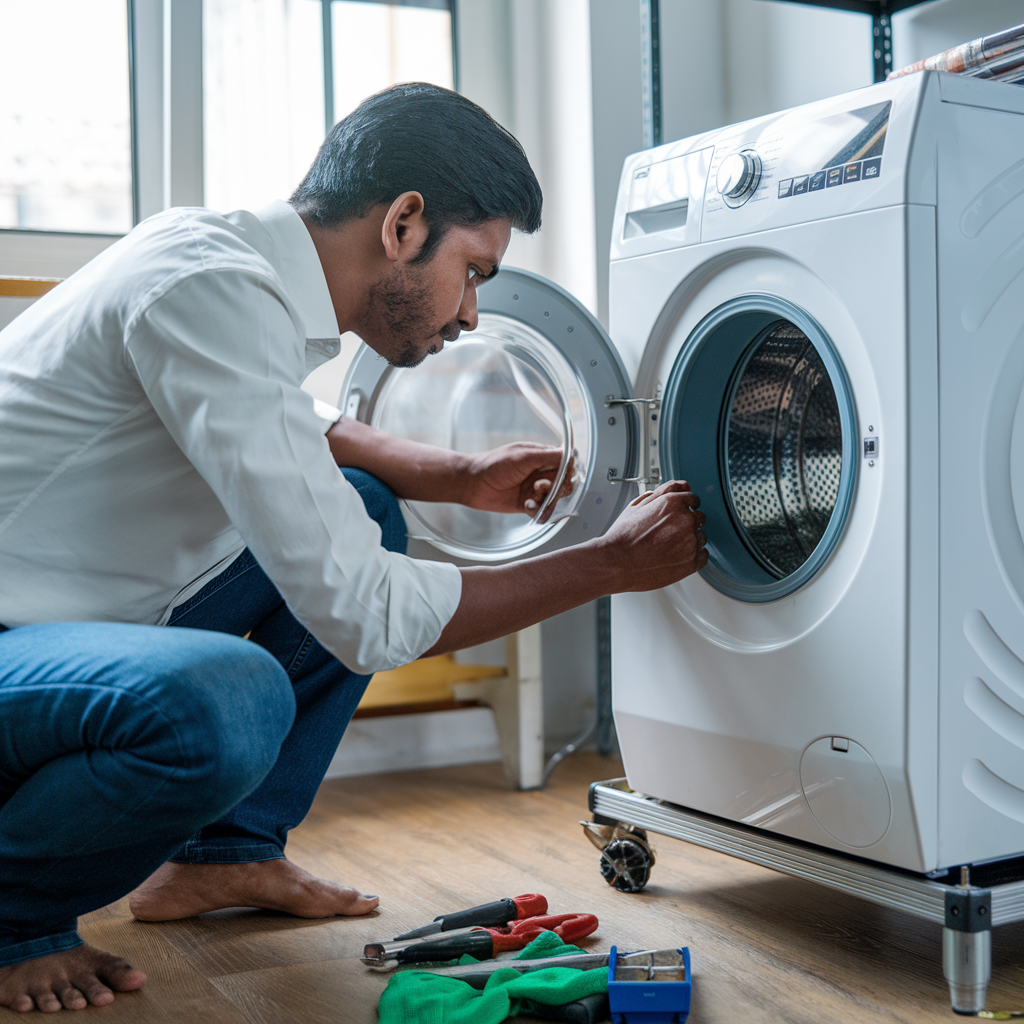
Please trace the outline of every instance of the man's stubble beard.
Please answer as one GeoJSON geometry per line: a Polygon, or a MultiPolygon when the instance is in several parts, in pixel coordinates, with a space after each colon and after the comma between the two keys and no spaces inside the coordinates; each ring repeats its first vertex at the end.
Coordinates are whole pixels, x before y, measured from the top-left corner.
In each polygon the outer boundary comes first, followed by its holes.
{"type": "Polygon", "coordinates": [[[386,342],[387,351],[381,353],[393,367],[410,368],[419,365],[430,353],[421,349],[425,341],[439,336],[445,340],[455,340],[460,334],[460,326],[455,319],[439,328],[435,327],[431,313],[430,288],[413,269],[407,268],[403,271],[397,268],[370,287],[366,316],[370,323],[382,326],[387,335],[386,342]]]}

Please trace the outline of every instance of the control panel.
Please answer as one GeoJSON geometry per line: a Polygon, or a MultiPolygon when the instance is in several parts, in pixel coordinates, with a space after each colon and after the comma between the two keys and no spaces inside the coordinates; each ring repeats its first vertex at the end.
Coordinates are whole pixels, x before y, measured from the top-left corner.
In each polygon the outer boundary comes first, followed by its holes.
{"type": "Polygon", "coordinates": [[[731,146],[728,139],[719,139],[710,171],[715,187],[708,191],[704,212],[714,214],[727,208],[735,209],[747,203],[789,198],[856,182],[876,179],[881,175],[882,156],[892,103],[887,101],[801,122],[763,125],[755,139],[739,137],[731,146]]]}
{"type": "Polygon", "coordinates": [[[905,191],[908,135],[906,125],[912,122],[926,78],[907,76],[853,93],[816,102],[711,131],[636,154],[625,160],[611,238],[611,260],[622,259],[893,204],[905,191]]]}

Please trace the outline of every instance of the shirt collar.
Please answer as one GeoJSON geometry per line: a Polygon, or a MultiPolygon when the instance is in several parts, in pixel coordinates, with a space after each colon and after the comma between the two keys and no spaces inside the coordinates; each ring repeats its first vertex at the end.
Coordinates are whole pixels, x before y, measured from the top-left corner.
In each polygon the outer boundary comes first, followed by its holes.
{"type": "Polygon", "coordinates": [[[338,339],[340,334],[332,301],[317,250],[303,221],[292,207],[284,201],[277,200],[255,214],[271,235],[280,256],[279,268],[283,282],[305,325],[307,339],[338,339]]]}

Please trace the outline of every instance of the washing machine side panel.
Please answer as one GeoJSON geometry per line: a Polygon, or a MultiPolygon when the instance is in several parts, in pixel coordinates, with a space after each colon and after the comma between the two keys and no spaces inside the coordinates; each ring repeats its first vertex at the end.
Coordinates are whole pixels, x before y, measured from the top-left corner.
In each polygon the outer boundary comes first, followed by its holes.
{"type": "Polygon", "coordinates": [[[1024,379],[1024,126],[1024,115],[966,105],[989,94],[983,89],[959,89],[962,102],[945,102],[938,164],[938,238],[941,500],[939,861],[948,865],[1013,855],[1024,850],[1024,539],[1020,533],[1024,508],[1024,413],[1020,402],[1024,379]]]}

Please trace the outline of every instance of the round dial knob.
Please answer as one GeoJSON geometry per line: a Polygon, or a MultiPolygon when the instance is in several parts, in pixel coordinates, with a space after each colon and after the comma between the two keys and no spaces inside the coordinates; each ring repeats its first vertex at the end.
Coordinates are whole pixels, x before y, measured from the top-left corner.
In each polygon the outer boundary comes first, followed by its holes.
{"type": "Polygon", "coordinates": [[[748,198],[755,190],[761,178],[761,160],[756,151],[747,149],[730,155],[724,159],[718,170],[716,182],[719,193],[727,200],[736,200],[748,198]]]}

